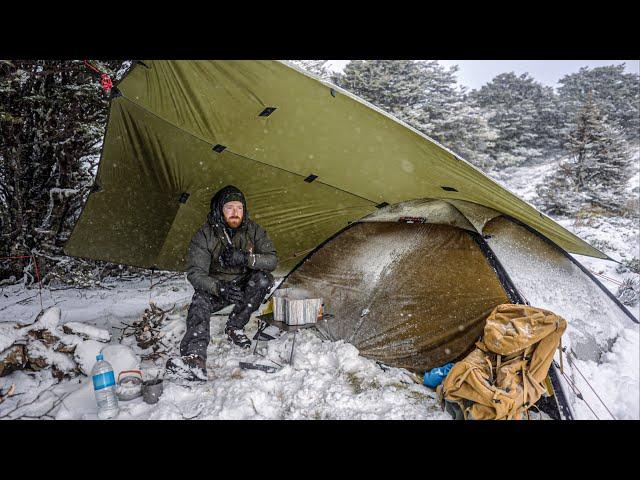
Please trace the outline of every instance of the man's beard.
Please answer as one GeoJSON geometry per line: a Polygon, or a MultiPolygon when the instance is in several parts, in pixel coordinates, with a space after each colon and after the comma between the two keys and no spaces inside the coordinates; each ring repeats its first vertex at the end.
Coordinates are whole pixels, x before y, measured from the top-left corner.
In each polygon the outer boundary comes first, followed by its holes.
{"type": "Polygon", "coordinates": [[[242,218],[234,216],[227,219],[226,218],[226,223],[232,228],[237,228],[242,222],[242,218]]]}

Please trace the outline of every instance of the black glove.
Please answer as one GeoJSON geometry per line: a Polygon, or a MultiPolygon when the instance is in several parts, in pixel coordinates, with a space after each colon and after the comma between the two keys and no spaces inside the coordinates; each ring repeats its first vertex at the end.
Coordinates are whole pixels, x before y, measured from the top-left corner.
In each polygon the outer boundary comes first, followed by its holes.
{"type": "Polygon", "coordinates": [[[244,296],[242,291],[240,287],[233,282],[229,282],[220,280],[218,286],[219,296],[226,301],[232,303],[240,303],[244,300],[244,296]]]}
{"type": "Polygon", "coordinates": [[[225,266],[247,266],[249,259],[249,254],[239,249],[233,248],[226,248],[220,257],[221,263],[225,266]]]}

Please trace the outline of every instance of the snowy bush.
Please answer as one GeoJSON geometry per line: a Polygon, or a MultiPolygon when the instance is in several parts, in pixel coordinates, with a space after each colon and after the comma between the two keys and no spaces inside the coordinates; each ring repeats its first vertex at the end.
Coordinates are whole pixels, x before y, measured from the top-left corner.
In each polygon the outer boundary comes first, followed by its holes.
{"type": "Polygon", "coordinates": [[[618,288],[616,295],[620,301],[624,304],[628,306],[634,306],[639,303],[640,297],[640,278],[636,276],[632,277],[627,277],[623,280],[623,284],[618,288]]]}
{"type": "Polygon", "coordinates": [[[621,261],[621,265],[616,266],[616,272],[620,274],[630,271],[637,274],[640,274],[640,258],[634,256],[632,259],[626,259],[626,258],[621,261]]]}

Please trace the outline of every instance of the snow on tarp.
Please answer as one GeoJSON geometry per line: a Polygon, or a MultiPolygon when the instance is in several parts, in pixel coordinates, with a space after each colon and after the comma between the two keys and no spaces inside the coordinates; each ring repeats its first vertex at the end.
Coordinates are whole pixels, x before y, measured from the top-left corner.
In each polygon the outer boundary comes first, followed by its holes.
{"type": "Polygon", "coordinates": [[[419,199],[400,203],[383,207],[377,211],[362,218],[360,222],[394,222],[399,220],[404,217],[420,218],[423,223],[439,224],[455,226],[472,231],[477,231],[474,227],[464,215],[456,208],[446,201],[434,199],[419,199]]]}
{"type": "MultiPolygon", "coordinates": [[[[571,357],[564,362],[565,369],[597,416],[602,419],[611,418],[606,409],[577,370],[579,370],[617,418],[640,418],[640,369],[638,361],[639,337],[639,328],[613,300],[587,275],[559,250],[524,228],[504,218],[497,218],[487,224],[484,233],[491,236],[487,240],[521,294],[534,306],[551,310],[565,318],[569,324],[562,341],[571,357]],[[570,361],[575,361],[578,369],[572,368],[570,361]]],[[[577,418],[595,418],[585,403],[567,386],[566,390],[570,399],[572,408],[577,418]]]]}

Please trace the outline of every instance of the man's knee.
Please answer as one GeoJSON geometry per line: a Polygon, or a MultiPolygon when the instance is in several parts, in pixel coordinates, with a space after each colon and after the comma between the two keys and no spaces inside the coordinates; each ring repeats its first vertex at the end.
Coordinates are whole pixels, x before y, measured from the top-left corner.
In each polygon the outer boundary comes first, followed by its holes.
{"type": "Polygon", "coordinates": [[[188,317],[194,316],[206,318],[213,313],[224,306],[220,302],[216,301],[215,297],[206,292],[196,290],[192,298],[189,308],[188,317]]]}
{"type": "Polygon", "coordinates": [[[267,291],[273,286],[274,282],[274,277],[268,272],[258,270],[253,273],[250,278],[248,282],[249,287],[261,290],[267,291]]]}

